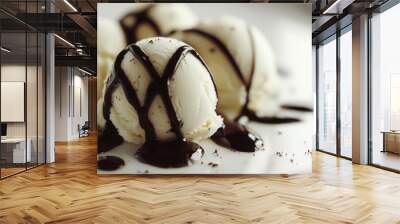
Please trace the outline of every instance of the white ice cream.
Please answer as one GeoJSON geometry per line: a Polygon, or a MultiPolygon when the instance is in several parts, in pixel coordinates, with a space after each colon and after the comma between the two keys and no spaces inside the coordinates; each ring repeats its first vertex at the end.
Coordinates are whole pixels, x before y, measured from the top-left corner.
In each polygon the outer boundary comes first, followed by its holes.
{"type": "MultiPolygon", "coordinates": [[[[185,138],[189,140],[196,140],[210,137],[223,123],[222,118],[216,114],[217,97],[213,81],[206,68],[197,58],[190,54],[187,54],[178,65],[173,77],[169,82],[169,93],[173,106],[178,118],[183,124],[181,130],[185,138]]],[[[134,108],[128,102],[121,86],[120,86],[113,92],[110,119],[117,129],[119,133],[126,141],[139,144],[145,143],[145,132],[140,125],[138,119],[138,115],[134,108]]],[[[174,39],[157,37],[140,40],[137,44],[148,56],[158,73],[162,74],[170,58],[177,49],[186,44],[174,39]]],[[[127,51],[121,64],[121,67],[128,77],[139,98],[140,103],[143,105],[147,88],[151,81],[151,77],[137,58],[131,53],[127,51]]],[[[148,116],[155,129],[158,140],[166,140],[176,138],[175,134],[171,131],[171,127],[163,102],[158,94],[150,107],[148,116]]],[[[104,120],[102,114],[102,101],[100,100],[98,105],[99,109],[99,125],[104,124],[104,120]]]]}
{"type": "Polygon", "coordinates": [[[125,37],[121,28],[119,24],[115,21],[107,19],[102,19],[98,18],[97,25],[98,28],[97,33],[97,84],[97,98],[99,99],[102,94],[104,83],[108,74],[112,71],[112,66],[116,57],[121,50],[123,50],[126,45],[125,37]]]}
{"type": "MultiPolygon", "coordinates": [[[[197,18],[190,8],[184,4],[172,3],[166,4],[149,4],[139,5],[132,10],[132,12],[138,12],[142,11],[151,5],[151,9],[147,12],[147,17],[155,23],[159,29],[160,29],[161,33],[157,33],[151,25],[146,21],[139,24],[134,32],[137,36],[138,40],[150,37],[166,35],[175,30],[180,30],[189,28],[194,26],[198,22],[197,18]]],[[[122,18],[121,22],[129,27],[133,27],[138,20],[133,16],[130,16],[122,18]]]]}
{"type": "MultiPolygon", "coordinates": [[[[194,28],[212,35],[220,40],[226,47],[238,65],[247,83],[250,81],[250,75],[253,62],[255,63],[255,67],[253,79],[251,87],[248,108],[253,111],[259,116],[273,116],[279,109],[278,94],[279,79],[273,51],[269,43],[260,30],[253,26],[248,25],[242,20],[228,16],[215,19],[202,21],[194,28]]],[[[236,117],[239,113],[246,99],[246,90],[228,59],[215,42],[197,33],[182,31],[171,36],[189,44],[195,48],[206,62],[211,70],[218,89],[219,104],[217,108],[230,118],[236,117]]]]}

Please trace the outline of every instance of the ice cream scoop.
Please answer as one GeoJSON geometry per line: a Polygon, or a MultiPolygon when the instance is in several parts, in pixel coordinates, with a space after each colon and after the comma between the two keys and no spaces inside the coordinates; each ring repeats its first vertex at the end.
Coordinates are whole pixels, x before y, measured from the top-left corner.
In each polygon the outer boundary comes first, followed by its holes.
{"type": "Polygon", "coordinates": [[[120,19],[120,23],[125,33],[128,44],[133,43],[144,38],[167,35],[173,31],[191,28],[197,23],[197,18],[187,5],[181,4],[168,4],[150,4],[140,5],[120,19]]]}
{"type": "Polygon", "coordinates": [[[244,115],[253,120],[268,122],[276,122],[277,118],[275,116],[280,109],[279,96],[279,85],[280,81],[277,72],[277,68],[273,51],[268,41],[259,29],[246,23],[242,20],[234,17],[226,16],[216,19],[202,21],[194,28],[176,32],[171,36],[187,43],[195,48],[208,65],[210,69],[217,86],[219,98],[218,109],[225,117],[231,120],[237,120],[244,115]]]}
{"type": "Polygon", "coordinates": [[[105,79],[111,71],[113,63],[119,52],[125,48],[126,44],[125,37],[123,31],[118,22],[109,19],[99,18],[98,20],[97,40],[98,44],[97,53],[97,98],[99,99],[102,95],[103,88],[105,79]]]}
{"type": "Polygon", "coordinates": [[[141,40],[135,44],[130,45],[119,53],[115,61],[112,73],[108,77],[102,98],[99,102],[99,124],[103,129],[99,138],[99,151],[104,152],[124,141],[143,145],[138,152],[139,157],[146,162],[161,167],[177,167],[187,165],[187,159],[201,147],[192,141],[211,137],[223,124],[222,117],[216,114],[217,98],[215,86],[211,75],[204,62],[193,48],[182,42],[171,38],[156,37],[141,40]]]}

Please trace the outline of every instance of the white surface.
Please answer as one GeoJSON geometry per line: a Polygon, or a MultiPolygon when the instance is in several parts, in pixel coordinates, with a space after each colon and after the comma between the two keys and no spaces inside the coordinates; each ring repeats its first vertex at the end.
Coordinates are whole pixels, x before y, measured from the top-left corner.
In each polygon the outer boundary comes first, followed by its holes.
{"type": "Polygon", "coordinates": [[[295,115],[302,118],[302,122],[289,124],[271,125],[256,123],[250,123],[249,126],[261,135],[265,142],[265,150],[254,153],[235,152],[215,144],[210,140],[205,140],[198,142],[206,150],[203,158],[186,167],[180,168],[160,168],[140,162],[134,155],[138,147],[137,145],[125,143],[104,154],[117,156],[123,159],[126,165],[115,171],[104,171],[98,170],[98,174],[200,174],[289,174],[306,173],[311,172],[312,165],[311,148],[312,142],[311,135],[314,125],[312,113],[294,113],[292,112],[287,115],[295,115]],[[219,165],[216,167],[212,167],[207,164],[211,162],[219,165]],[[217,148],[218,157],[214,152],[217,148]],[[280,157],[277,153],[281,153],[280,157]]]}
{"type": "Polygon", "coordinates": [[[78,125],[81,125],[88,120],[88,110],[89,106],[88,99],[88,77],[84,76],[80,70],[67,67],[56,67],[55,88],[55,141],[68,141],[79,138],[78,125]],[[71,72],[73,72],[74,76],[70,76],[71,72]]]}
{"type": "Polygon", "coordinates": [[[25,138],[10,138],[6,137],[1,139],[1,143],[15,143],[13,144],[18,143],[25,141],[25,138]]]}
{"type": "MultiPolygon", "coordinates": [[[[46,159],[45,163],[55,162],[55,117],[55,92],[56,88],[55,83],[55,49],[54,34],[50,33],[46,35],[46,66],[46,94],[46,149],[46,159]]],[[[54,6],[47,0],[46,5],[50,10],[50,11],[54,11],[54,6]]]]}
{"type": "Polygon", "coordinates": [[[24,82],[1,82],[1,122],[24,122],[24,97],[25,93],[24,82]]]}

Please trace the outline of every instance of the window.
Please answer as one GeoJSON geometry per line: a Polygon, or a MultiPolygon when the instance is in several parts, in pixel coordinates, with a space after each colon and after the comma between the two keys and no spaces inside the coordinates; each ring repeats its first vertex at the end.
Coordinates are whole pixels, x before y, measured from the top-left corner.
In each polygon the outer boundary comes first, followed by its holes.
{"type": "Polygon", "coordinates": [[[350,26],[344,30],[340,37],[340,145],[340,155],[345,157],[352,158],[352,37],[351,26],[350,26]]]}
{"type": "Polygon", "coordinates": [[[317,60],[318,66],[318,98],[317,102],[318,120],[318,150],[326,152],[350,159],[352,156],[352,26],[350,25],[341,30],[341,31],[319,44],[317,60]]]}
{"type": "Polygon", "coordinates": [[[318,149],[324,151],[332,153],[336,153],[336,105],[336,79],[337,75],[336,70],[336,40],[334,36],[331,40],[319,46],[318,51],[318,114],[318,149]]]}
{"type": "MultiPolygon", "coordinates": [[[[46,56],[45,51],[45,34],[5,13],[0,12],[0,17],[9,22],[5,23],[0,23],[0,45],[1,49],[0,66],[0,82],[1,98],[0,111],[2,115],[0,120],[2,128],[2,137],[0,147],[0,178],[4,178],[37,166],[41,164],[45,163],[45,60],[46,56]]],[[[22,16],[26,13],[39,13],[43,12],[42,6],[46,2],[42,1],[29,2],[25,1],[16,2],[14,1],[0,1],[0,7],[7,7],[15,9],[22,16]]]]}
{"type": "Polygon", "coordinates": [[[400,103],[400,65],[399,61],[400,43],[400,31],[397,24],[400,20],[400,5],[397,5],[381,13],[373,15],[371,22],[371,35],[372,43],[371,56],[372,60],[371,83],[371,96],[370,100],[371,108],[370,117],[371,123],[370,128],[372,146],[370,154],[370,159],[372,164],[396,170],[400,170],[400,103]]]}

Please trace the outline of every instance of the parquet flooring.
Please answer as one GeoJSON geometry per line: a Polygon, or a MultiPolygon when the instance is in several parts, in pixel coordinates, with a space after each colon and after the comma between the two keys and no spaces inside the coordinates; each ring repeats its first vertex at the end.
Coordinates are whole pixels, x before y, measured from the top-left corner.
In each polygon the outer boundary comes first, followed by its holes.
{"type": "Polygon", "coordinates": [[[40,167],[4,180],[0,181],[0,223],[153,223],[303,223],[400,223],[400,175],[368,166],[353,165],[351,162],[318,152],[314,153],[313,174],[306,175],[276,176],[159,176],[97,176],[96,171],[96,144],[94,136],[66,144],[57,144],[56,153],[56,163],[40,167]]]}
{"type": "Polygon", "coordinates": [[[25,170],[25,167],[21,168],[23,167],[19,168],[7,168],[9,167],[5,168],[3,168],[5,167],[1,168],[1,173],[2,177],[6,177],[14,174],[25,170]]]}

